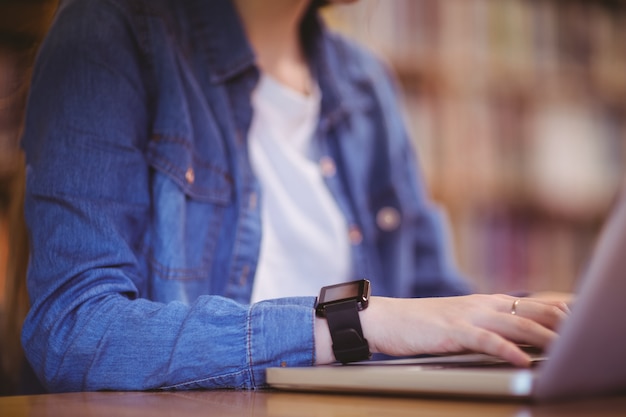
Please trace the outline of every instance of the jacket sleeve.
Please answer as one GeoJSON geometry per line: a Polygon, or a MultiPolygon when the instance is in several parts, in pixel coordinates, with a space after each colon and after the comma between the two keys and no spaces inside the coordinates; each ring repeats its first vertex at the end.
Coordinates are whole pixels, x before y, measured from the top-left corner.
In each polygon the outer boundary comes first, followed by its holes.
{"type": "Polygon", "coordinates": [[[269,366],[313,364],[313,298],[284,299],[247,306],[219,296],[202,296],[190,305],[179,302],[159,303],[143,298],[136,284],[144,281],[138,255],[150,213],[149,171],[143,150],[148,128],[148,98],[142,68],[140,37],[121,9],[103,1],[84,0],[72,2],[60,10],[55,23],[40,52],[32,82],[23,144],[27,159],[26,217],[30,235],[31,257],[27,281],[32,306],[23,327],[22,341],[28,360],[45,387],[51,391],[217,388],[253,388],[265,385],[264,369],[269,366]]]}

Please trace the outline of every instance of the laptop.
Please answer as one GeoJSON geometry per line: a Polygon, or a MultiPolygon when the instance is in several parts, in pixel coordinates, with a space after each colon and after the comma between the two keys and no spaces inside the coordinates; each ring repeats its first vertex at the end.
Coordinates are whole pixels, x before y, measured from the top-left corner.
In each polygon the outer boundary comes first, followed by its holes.
{"type": "Polygon", "coordinates": [[[626,197],[622,196],[617,202],[597,241],[593,255],[579,283],[572,311],[560,330],[560,336],[546,351],[547,360],[540,356],[535,367],[521,369],[512,367],[495,358],[479,354],[441,356],[364,362],[346,365],[332,365],[311,367],[271,368],[267,369],[267,382],[272,387],[285,390],[368,393],[401,395],[463,397],[490,397],[539,401],[574,398],[604,394],[626,393],[626,197]]]}

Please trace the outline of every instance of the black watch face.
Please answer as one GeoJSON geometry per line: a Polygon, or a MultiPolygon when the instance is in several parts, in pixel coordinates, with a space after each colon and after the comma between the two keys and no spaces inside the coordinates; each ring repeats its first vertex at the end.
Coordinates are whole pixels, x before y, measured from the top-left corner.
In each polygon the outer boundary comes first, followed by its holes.
{"type": "Polygon", "coordinates": [[[321,304],[348,299],[366,300],[369,294],[368,282],[364,280],[357,281],[329,286],[322,288],[319,297],[318,303],[321,304]]]}

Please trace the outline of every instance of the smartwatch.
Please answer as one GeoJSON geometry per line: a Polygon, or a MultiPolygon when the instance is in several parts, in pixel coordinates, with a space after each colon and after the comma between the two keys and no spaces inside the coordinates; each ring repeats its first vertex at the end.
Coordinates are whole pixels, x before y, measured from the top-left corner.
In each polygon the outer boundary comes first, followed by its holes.
{"type": "Polygon", "coordinates": [[[370,282],[365,279],[361,280],[328,286],[322,288],[316,303],[316,315],[327,320],[333,345],[333,351],[336,359],[343,364],[369,359],[371,355],[367,341],[364,337],[358,312],[367,308],[370,296],[370,282]]]}

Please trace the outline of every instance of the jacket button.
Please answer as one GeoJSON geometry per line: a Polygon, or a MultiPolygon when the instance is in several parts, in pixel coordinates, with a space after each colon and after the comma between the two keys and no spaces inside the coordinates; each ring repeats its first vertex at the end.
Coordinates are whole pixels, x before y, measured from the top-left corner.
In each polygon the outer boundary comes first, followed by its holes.
{"type": "Polygon", "coordinates": [[[193,184],[195,180],[195,174],[193,168],[189,167],[186,172],[185,174],[185,178],[188,184],[193,184]]]}
{"type": "Polygon", "coordinates": [[[361,231],[359,227],[355,225],[353,225],[349,227],[348,234],[349,240],[352,245],[357,245],[361,243],[363,239],[363,236],[361,231]]]}
{"type": "Polygon", "coordinates": [[[248,207],[251,211],[252,210],[256,209],[258,202],[258,196],[256,192],[252,192],[249,197],[248,203],[248,207]]]}
{"type": "Polygon", "coordinates": [[[401,220],[400,213],[396,208],[388,206],[389,207],[384,207],[379,210],[376,216],[376,222],[378,226],[381,230],[389,232],[397,229],[400,224],[401,220]]]}
{"type": "Polygon", "coordinates": [[[334,176],[336,172],[336,166],[334,161],[331,157],[325,156],[319,160],[319,164],[322,175],[327,178],[334,176]]]}
{"type": "Polygon", "coordinates": [[[248,280],[250,271],[250,267],[247,264],[243,266],[241,273],[239,277],[239,286],[243,287],[247,285],[248,280]]]}

